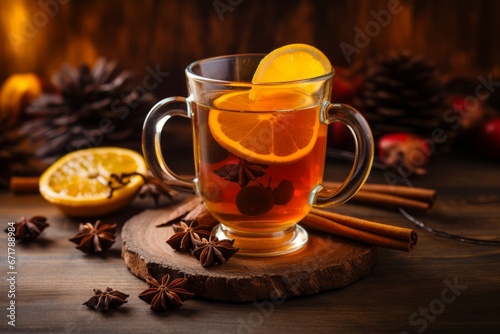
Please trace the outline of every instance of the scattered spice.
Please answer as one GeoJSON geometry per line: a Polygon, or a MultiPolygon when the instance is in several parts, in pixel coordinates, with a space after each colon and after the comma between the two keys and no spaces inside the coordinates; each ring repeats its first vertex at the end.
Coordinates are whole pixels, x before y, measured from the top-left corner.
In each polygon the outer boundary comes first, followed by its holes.
{"type": "Polygon", "coordinates": [[[142,174],[137,172],[133,172],[131,173],[123,173],[117,174],[113,173],[110,175],[110,179],[111,180],[107,181],[107,187],[108,185],[110,191],[108,195],[108,198],[112,198],[114,191],[122,188],[126,186],[130,181],[130,177],[135,176],[139,176],[143,178],[144,182],[144,183],[148,183],[146,177],[142,174]]]}
{"type": "Polygon", "coordinates": [[[246,160],[240,158],[238,164],[227,164],[218,169],[213,171],[217,175],[223,178],[228,181],[233,182],[239,183],[242,188],[247,186],[249,182],[254,180],[259,177],[264,176],[268,167],[268,165],[253,163],[246,160]]]}
{"type": "Polygon", "coordinates": [[[205,267],[223,264],[237,252],[240,249],[233,247],[234,240],[225,239],[223,240],[218,240],[218,238],[213,235],[211,235],[208,240],[206,238],[194,240],[195,247],[192,253],[195,257],[199,260],[203,267],[205,267]]]}
{"type": "Polygon", "coordinates": [[[161,196],[163,196],[167,197],[171,200],[173,200],[173,196],[167,191],[155,184],[148,182],[150,183],[146,183],[140,188],[139,192],[138,197],[142,199],[145,198],[152,198],[154,201],[156,207],[160,206],[159,205],[159,200],[161,196]]]}
{"type": "Polygon", "coordinates": [[[195,220],[198,222],[198,226],[202,226],[208,231],[212,230],[214,226],[218,224],[218,222],[207,209],[203,203],[201,203],[195,207],[188,213],[185,216],[182,220],[186,221],[195,220]]]}
{"type": "Polygon", "coordinates": [[[193,297],[195,295],[182,287],[187,280],[187,278],[178,278],[170,281],[170,275],[167,274],[161,278],[161,284],[155,279],[149,276],[146,281],[149,285],[149,288],[142,292],[139,296],[140,299],[151,305],[151,311],[171,310],[177,308],[183,305],[183,301],[193,297]]]}
{"type": "Polygon", "coordinates": [[[174,196],[166,190],[162,188],[151,179],[144,175],[140,173],[136,172],[130,173],[122,173],[118,174],[112,173],[108,181],[103,180],[102,182],[106,184],[109,188],[108,198],[112,198],[114,191],[120,189],[124,187],[130,182],[130,178],[134,176],[139,176],[143,179],[144,183],[139,191],[138,197],[142,199],[143,198],[150,197],[154,199],[155,206],[159,206],[159,198],[162,196],[168,197],[171,200],[173,200],[174,196]]]}
{"type": "Polygon", "coordinates": [[[208,211],[198,196],[187,199],[183,204],[170,213],[166,222],[156,226],[165,226],[175,221],[181,221],[172,225],[174,233],[167,242],[173,249],[182,250],[186,252],[190,251],[200,261],[203,266],[210,266],[224,263],[240,249],[233,247],[234,240],[224,240],[220,241],[209,233],[218,222],[208,211]]]}
{"type": "MultiPolygon", "coordinates": [[[[24,241],[30,241],[38,237],[47,226],[48,228],[47,218],[42,216],[34,216],[29,219],[23,218],[19,221],[15,223],[15,238],[24,241]]],[[[8,232],[6,228],[5,232],[8,232]]]]}
{"type": "Polygon", "coordinates": [[[173,229],[175,233],[171,236],[167,242],[172,248],[177,250],[181,250],[185,252],[191,251],[194,247],[194,243],[195,238],[201,239],[202,238],[210,238],[210,231],[206,228],[210,228],[210,226],[199,226],[197,220],[184,220],[177,224],[173,224],[173,229]]]}
{"type": "Polygon", "coordinates": [[[82,304],[92,309],[96,310],[100,312],[108,311],[110,309],[117,308],[126,303],[127,303],[126,299],[129,295],[121,292],[108,287],[103,291],[98,289],[94,289],[94,296],[90,298],[87,302],[82,304]]]}
{"type": "Polygon", "coordinates": [[[203,205],[200,196],[194,196],[188,198],[181,204],[175,207],[175,209],[169,212],[164,222],[160,224],[156,225],[156,227],[163,227],[175,222],[180,222],[183,218],[187,218],[187,214],[198,206],[203,205]]]}
{"type": "Polygon", "coordinates": [[[89,222],[79,225],[79,232],[73,237],[68,240],[77,244],[76,248],[88,254],[95,253],[102,253],[111,247],[115,243],[116,224],[104,224],[100,225],[101,221],[97,220],[94,226],[89,222]]]}

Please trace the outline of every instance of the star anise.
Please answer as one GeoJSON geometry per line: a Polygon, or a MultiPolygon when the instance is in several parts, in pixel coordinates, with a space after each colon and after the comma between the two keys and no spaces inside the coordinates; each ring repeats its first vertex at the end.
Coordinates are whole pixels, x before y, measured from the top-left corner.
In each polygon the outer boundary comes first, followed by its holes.
{"type": "Polygon", "coordinates": [[[173,200],[174,196],[166,190],[162,188],[156,184],[150,181],[147,176],[137,172],[130,173],[124,173],[116,174],[114,173],[110,175],[110,179],[106,184],[109,188],[110,191],[107,198],[112,198],[114,191],[120,189],[124,187],[130,182],[130,178],[134,176],[139,176],[143,179],[144,183],[139,191],[138,197],[142,199],[142,198],[149,197],[153,198],[156,207],[159,205],[159,200],[160,196],[164,196],[170,198],[168,199],[173,200]]]}
{"type": "MultiPolygon", "coordinates": [[[[47,222],[47,218],[40,216],[35,216],[28,219],[23,217],[20,221],[15,223],[15,238],[24,241],[30,241],[34,239],[40,235],[45,228],[49,226],[47,222]]],[[[8,232],[6,228],[5,232],[8,232]]]]}
{"type": "Polygon", "coordinates": [[[199,226],[197,220],[187,220],[183,219],[179,224],[173,224],[173,229],[175,233],[171,236],[167,242],[173,249],[180,250],[187,252],[194,248],[194,243],[193,243],[196,238],[200,239],[203,238],[209,238],[211,233],[207,228],[211,228],[206,226],[199,226]]]}
{"type": "Polygon", "coordinates": [[[140,188],[139,192],[138,197],[142,199],[148,197],[152,198],[154,200],[155,206],[158,206],[160,197],[163,196],[168,197],[168,199],[173,200],[174,197],[167,191],[157,185],[153,183],[146,183],[140,188]]]}
{"type": "Polygon", "coordinates": [[[77,244],[76,248],[88,254],[95,253],[101,253],[110,248],[114,244],[115,240],[116,224],[111,225],[109,224],[102,224],[101,226],[99,220],[93,225],[89,222],[79,225],[79,232],[73,237],[68,240],[77,244]]]}
{"type": "Polygon", "coordinates": [[[228,181],[233,182],[239,183],[240,187],[245,187],[249,182],[254,180],[257,178],[265,175],[268,165],[253,163],[241,158],[237,164],[227,164],[218,169],[213,171],[217,175],[223,178],[228,181]]]}
{"type": "Polygon", "coordinates": [[[187,280],[187,278],[178,278],[170,281],[170,275],[164,275],[161,280],[161,284],[155,279],[151,277],[146,278],[149,285],[149,288],[142,292],[139,296],[140,299],[151,305],[151,309],[154,311],[169,310],[177,308],[183,305],[183,301],[193,297],[194,294],[182,288],[182,287],[187,280]]]}
{"type": "Polygon", "coordinates": [[[98,289],[94,289],[94,296],[90,298],[87,302],[82,303],[92,309],[97,310],[101,312],[107,311],[109,309],[117,308],[126,303],[127,303],[126,299],[129,295],[121,292],[108,287],[103,291],[98,289]]]}
{"type": "Polygon", "coordinates": [[[204,267],[223,264],[237,252],[240,249],[233,247],[234,240],[225,239],[223,240],[217,240],[219,239],[212,234],[208,240],[206,238],[194,240],[195,247],[192,253],[200,262],[202,265],[204,267]]]}

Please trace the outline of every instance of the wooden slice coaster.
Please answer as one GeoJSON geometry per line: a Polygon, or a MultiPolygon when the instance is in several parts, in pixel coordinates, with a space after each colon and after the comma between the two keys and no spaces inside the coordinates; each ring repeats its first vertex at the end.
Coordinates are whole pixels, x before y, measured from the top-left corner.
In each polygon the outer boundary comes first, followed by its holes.
{"type": "Polygon", "coordinates": [[[243,302],[255,300],[271,299],[276,301],[295,296],[316,294],[322,291],[344,287],[367,275],[375,264],[377,257],[376,248],[338,237],[309,230],[309,238],[308,245],[293,254],[264,258],[245,257],[236,255],[223,265],[205,268],[190,254],[173,250],[166,242],[173,233],[172,226],[158,227],[175,207],[145,211],[133,217],[122,228],[122,256],[129,270],[135,275],[143,279],[149,276],[159,279],[166,274],[176,277],[188,277],[185,287],[197,295],[211,299],[223,301],[243,302]]]}

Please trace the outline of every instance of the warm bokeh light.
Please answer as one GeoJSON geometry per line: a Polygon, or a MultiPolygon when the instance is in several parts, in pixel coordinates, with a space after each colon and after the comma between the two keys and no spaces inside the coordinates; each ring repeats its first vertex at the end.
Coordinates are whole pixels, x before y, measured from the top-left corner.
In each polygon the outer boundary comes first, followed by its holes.
{"type": "MultiPolygon", "coordinates": [[[[498,5],[494,2],[486,2],[479,7],[448,0],[439,1],[396,1],[400,6],[380,29],[374,26],[382,19],[373,16],[388,10],[392,2],[385,0],[358,0],[312,1],[302,0],[285,2],[243,1],[219,13],[211,1],[180,0],[108,1],[16,0],[2,2],[0,16],[0,82],[15,72],[34,72],[47,79],[65,63],[75,66],[85,63],[93,64],[99,56],[116,60],[121,65],[141,75],[148,66],[158,64],[169,73],[172,80],[183,79],[183,70],[187,64],[201,58],[232,53],[267,52],[282,45],[300,42],[313,45],[324,51],[335,67],[348,67],[354,64],[348,61],[340,46],[341,42],[355,45],[356,30],[365,32],[367,25],[372,24],[369,40],[353,54],[353,61],[362,64],[391,53],[406,50],[432,60],[444,72],[500,75],[500,66],[497,61],[500,49],[496,42],[500,33],[493,24],[498,5]],[[53,6],[47,10],[46,4],[53,6]]],[[[183,86],[172,84],[172,90],[183,86]]]]}
{"type": "Polygon", "coordinates": [[[17,58],[22,58],[26,57],[29,44],[27,46],[24,28],[28,18],[28,12],[23,0],[16,1],[4,2],[1,6],[5,6],[2,12],[2,19],[1,21],[4,27],[10,47],[5,47],[5,52],[11,54],[16,55],[17,58]]]}

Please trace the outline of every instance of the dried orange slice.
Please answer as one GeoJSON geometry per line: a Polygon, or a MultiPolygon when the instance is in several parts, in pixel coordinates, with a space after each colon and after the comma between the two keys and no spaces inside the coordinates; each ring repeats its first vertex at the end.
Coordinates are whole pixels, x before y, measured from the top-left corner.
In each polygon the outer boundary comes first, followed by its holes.
{"type": "Polygon", "coordinates": [[[212,134],[218,143],[230,152],[247,160],[267,164],[286,164],[301,159],[311,151],[315,144],[319,129],[319,107],[314,105],[310,96],[296,92],[274,90],[272,94],[266,95],[266,98],[254,100],[249,97],[249,91],[231,93],[223,95],[214,101],[215,109],[211,109],[209,115],[209,126],[212,134]],[[238,112],[242,110],[247,112],[238,112]]]}
{"type": "Polygon", "coordinates": [[[60,158],[41,175],[39,183],[40,192],[45,199],[61,210],[65,214],[73,216],[99,216],[115,211],[127,205],[134,197],[144,182],[142,176],[134,175],[124,179],[124,184],[118,184],[111,174],[120,175],[124,173],[138,173],[145,175],[147,171],[146,164],[141,154],[131,150],[114,147],[103,147],[79,150],[72,152],[60,158]],[[111,182],[111,186],[116,189],[110,194],[111,188],[107,182],[111,182]]]}

